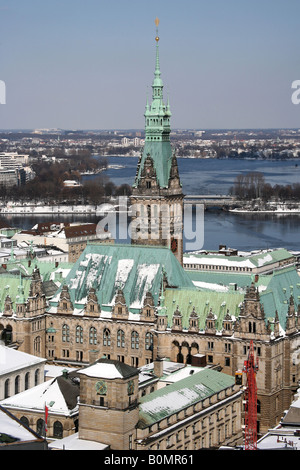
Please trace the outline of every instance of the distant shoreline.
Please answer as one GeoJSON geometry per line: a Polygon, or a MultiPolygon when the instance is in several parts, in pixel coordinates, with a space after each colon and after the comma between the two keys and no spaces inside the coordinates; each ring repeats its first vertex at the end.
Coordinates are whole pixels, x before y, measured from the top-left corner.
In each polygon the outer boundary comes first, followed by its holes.
{"type": "Polygon", "coordinates": [[[253,210],[249,209],[229,209],[228,212],[235,213],[258,213],[277,214],[287,214],[291,215],[296,214],[300,214],[300,207],[297,209],[283,209],[269,210],[257,209],[253,210]]]}

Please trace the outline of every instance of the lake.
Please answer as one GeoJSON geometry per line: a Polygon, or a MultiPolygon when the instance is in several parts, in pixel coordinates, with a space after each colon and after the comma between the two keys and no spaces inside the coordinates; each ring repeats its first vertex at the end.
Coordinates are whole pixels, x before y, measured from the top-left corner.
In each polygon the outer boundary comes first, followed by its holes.
{"type": "MultiPolygon", "coordinates": [[[[222,244],[240,250],[248,251],[262,249],[284,247],[290,250],[300,251],[300,214],[289,215],[263,214],[252,213],[248,214],[239,214],[214,210],[205,211],[203,224],[204,238],[202,249],[215,250],[222,244]]],[[[234,183],[235,178],[238,174],[258,171],[264,174],[266,182],[273,184],[288,184],[300,182],[300,159],[275,161],[235,159],[194,159],[178,158],[178,164],[184,194],[227,194],[234,183]]],[[[137,157],[107,157],[109,167],[104,173],[117,185],[125,183],[132,185],[136,173],[137,157]]],[[[8,224],[22,228],[30,228],[39,221],[49,220],[49,216],[12,216],[6,219],[8,224]]],[[[93,216],[60,216],[60,221],[83,221],[98,222],[97,217],[93,216]]]]}

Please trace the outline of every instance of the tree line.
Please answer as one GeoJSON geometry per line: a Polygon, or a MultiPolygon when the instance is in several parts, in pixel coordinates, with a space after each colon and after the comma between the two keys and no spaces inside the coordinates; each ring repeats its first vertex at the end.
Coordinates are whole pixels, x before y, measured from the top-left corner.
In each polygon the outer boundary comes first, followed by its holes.
{"type": "Polygon", "coordinates": [[[272,199],[280,201],[300,201],[300,183],[294,183],[286,185],[282,185],[276,184],[272,186],[271,184],[266,182],[263,174],[259,172],[249,172],[251,173],[237,175],[233,186],[230,190],[230,194],[241,200],[248,200],[259,199],[266,201],[272,199]]]}
{"type": "Polygon", "coordinates": [[[23,185],[10,187],[0,186],[0,197],[3,202],[9,200],[27,202],[43,202],[49,204],[99,204],[106,201],[112,196],[127,195],[131,195],[131,187],[127,184],[119,186],[115,185],[108,177],[100,172],[89,179],[84,179],[80,173],[105,170],[107,167],[106,159],[94,159],[89,155],[84,153],[79,155],[55,155],[59,160],[52,161],[39,158],[30,165],[35,174],[34,178],[23,185]],[[81,184],[78,186],[69,188],[64,185],[65,180],[74,180],[81,184]]]}

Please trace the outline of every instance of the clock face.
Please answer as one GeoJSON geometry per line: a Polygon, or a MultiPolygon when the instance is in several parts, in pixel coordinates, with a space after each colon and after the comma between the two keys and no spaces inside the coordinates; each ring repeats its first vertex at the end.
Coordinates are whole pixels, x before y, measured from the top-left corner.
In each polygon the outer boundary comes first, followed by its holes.
{"type": "Polygon", "coordinates": [[[178,248],[178,243],[176,239],[172,239],[171,244],[171,251],[174,253],[176,253],[178,248]]]}
{"type": "Polygon", "coordinates": [[[133,380],[130,380],[128,383],[128,395],[132,395],[134,392],[134,384],[133,380]]]}
{"type": "Polygon", "coordinates": [[[102,395],[106,395],[107,391],[107,385],[105,381],[101,380],[102,381],[98,381],[95,385],[95,387],[97,394],[102,395]]]}

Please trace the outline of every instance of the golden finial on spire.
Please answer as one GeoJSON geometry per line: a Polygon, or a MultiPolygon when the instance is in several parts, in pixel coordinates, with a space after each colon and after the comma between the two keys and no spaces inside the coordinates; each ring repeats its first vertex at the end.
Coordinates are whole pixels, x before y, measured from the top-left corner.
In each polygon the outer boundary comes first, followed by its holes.
{"type": "Polygon", "coordinates": [[[157,43],[159,41],[158,32],[158,26],[160,22],[160,21],[157,16],[155,20],[156,30],[157,34],[155,39],[157,43]]]}

